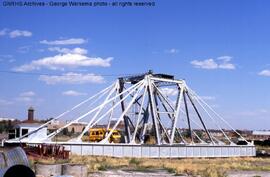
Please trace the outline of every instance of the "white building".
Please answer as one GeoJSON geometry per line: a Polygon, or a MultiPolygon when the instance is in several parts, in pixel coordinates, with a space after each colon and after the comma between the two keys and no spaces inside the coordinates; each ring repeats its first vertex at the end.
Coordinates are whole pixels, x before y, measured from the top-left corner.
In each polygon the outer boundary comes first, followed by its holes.
{"type": "Polygon", "coordinates": [[[253,138],[256,139],[265,140],[270,139],[270,131],[253,131],[252,134],[253,138]]]}
{"type": "MultiPolygon", "coordinates": [[[[14,129],[9,132],[9,139],[18,138],[31,132],[36,130],[41,124],[35,123],[23,123],[15,125],[14,129]]],[[[22,140],[22,142],[25,141],[34,141],[32,142],[39,141],[47,137],[47,127],[45,127],[40,130],[34,133],[27,136],[26,137],[26,138],[22,140]]]]}

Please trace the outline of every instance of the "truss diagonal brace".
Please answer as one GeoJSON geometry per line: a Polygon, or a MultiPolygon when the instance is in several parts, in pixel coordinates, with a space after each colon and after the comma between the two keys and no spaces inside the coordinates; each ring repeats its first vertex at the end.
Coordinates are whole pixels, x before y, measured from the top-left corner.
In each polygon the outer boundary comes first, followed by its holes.
{"type": "Polygon", "coordinates": [[[177,105],[176,110],[175,116],[172,122],[172,131],[170,140],[170,144],[173,144],[174,140],[175,133],[176,127],[177,122],[180,114],[180,109],[181,101],[183,96],[184,84],[180,85],[179,83],[178,86],[179,90],[180,88],[180,94],[177,100],[176,107],[177,105]]]}
{"type": "Polygon", "coordinates": [[[214,142],[211,135],[210,134],[205,124],[204,123],[200,114],[191,97],[188,92],[187,90],[186,92],[188,97],[194,109],[198,116],[200,121],[203,126],[203,127],[205,130],[207,134],[207,135],[213,144],[214,144],[214,142]]]}

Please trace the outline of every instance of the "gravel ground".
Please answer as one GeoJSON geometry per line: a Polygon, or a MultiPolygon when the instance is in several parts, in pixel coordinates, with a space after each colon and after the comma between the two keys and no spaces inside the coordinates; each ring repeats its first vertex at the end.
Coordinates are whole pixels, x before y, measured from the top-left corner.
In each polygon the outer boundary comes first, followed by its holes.
{"type": "Polygon", "coordinates": [[[228,173],[229,177],[270,177],[270,172],[268,171],[233,171],[228,173]]]}
{"type": "MultiPolygon", "coordinates": [[[[108,171],[103,171],[96,173],[89,174],[88,177],[171,177],[176,175],[169,173],[166,171],[161,170],[150,172],[144,172],[132,171],[114,170],[110,170],[108,171]]],[[[228,177],[270,177],[270,172],[258,171],[260,172],[254,171],[230,171],[232,172],[228,172],[228,177]]],[[[187,176],[177,176],[180,177],[189,177],[187,176]]]]}

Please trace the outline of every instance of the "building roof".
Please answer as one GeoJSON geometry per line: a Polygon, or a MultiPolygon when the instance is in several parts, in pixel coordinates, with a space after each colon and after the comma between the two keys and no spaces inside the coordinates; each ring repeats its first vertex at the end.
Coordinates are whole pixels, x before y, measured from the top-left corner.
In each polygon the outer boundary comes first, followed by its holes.
{"type": "Polygon", "coordinates": [[[76,126],[85,126],[89,123],[82,122],[79,122],[75,123],[71,124],[71,125],[76,126]]]}
{"type": "Polygon", "coordinates": [[[36,123],[40,123],[40,121],[38,120],[34,120],[36,119],[32,120],[26,119],[27,120],[23,120],[22,123],[27,123],[31,124],[36,123]]]}
{"type": "Polygon", "coordinates": [[[22,123],[15,125],[15,127],[38,127],[42,124],[38,123],[22,123]]]}
{"type": "Polygon", "coordinates": [[[252,135],[259,135],[270,136],[270,131],[254,131],[253,130],[252,135]]]}

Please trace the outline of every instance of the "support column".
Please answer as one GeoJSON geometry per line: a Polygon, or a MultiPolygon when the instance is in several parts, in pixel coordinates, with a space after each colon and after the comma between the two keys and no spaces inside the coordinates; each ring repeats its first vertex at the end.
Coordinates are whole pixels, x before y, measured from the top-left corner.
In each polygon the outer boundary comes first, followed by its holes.
{"type": "Polygon", "coordinates": [[[161,144],[159,128],[158,123],[157,116],[157,112],[156,105],[153,93],[153,87],[152,82],[148,76],[147,78],[148,84],[148,88],[149,98],[150,106],[153,122],[156,138],[156,142],[159,146],[161,144]]]}
{"type": "Polygon", "coordinates": [[[184,101],[186,114],[187,118],[189,131],[189,135],[191,139],[192,142],[194,142],[193,139],[191,127],[189,114],[186,98],[186,91],[185,89],[183,95],[184,101]]]}
{"type": "MultiPolygon", "coordinates": [[[[125,114],[124,116],[124,119],[125,131],[127,138],[127,142],[125,143],[130,143],[130,136],[131,136],[129,124],[128,118],[125,114]]],[[[124,82],[122,78],[119,78],[119,91],[120,97],[120,101],[123,97],[123,94],[120,93],[122,93],[124,88],[124,82]]],[[[123,113],[125,110],[125,106],[124,101],[121,101],[121,107],[123,113]]]]}
{"type": "MultiPolygon", "coordinates": [[[[181,87],[178,83],[178,87],[179,91],[176,105],[176,109],[175,107],[176,110],[174,118],[172,122],[172,131],[171,135],[170,144],[173,144],[174,141],[175,131],[177,129],[176,124],[177,126],[177,121],[180,114],[180,107],[183,94],[184,87],[182,84],[181,87]]],[[[184,142],[184,139],[183,140],[184,142]]]]}

